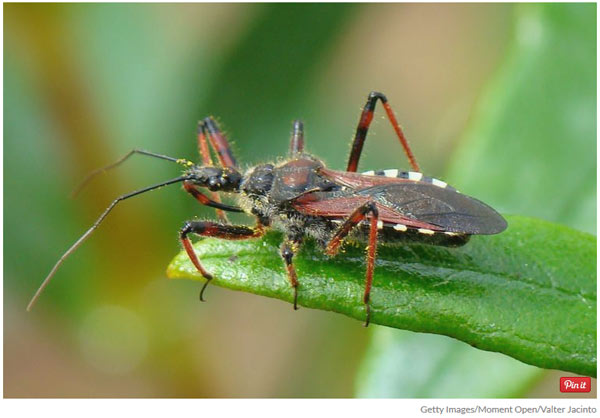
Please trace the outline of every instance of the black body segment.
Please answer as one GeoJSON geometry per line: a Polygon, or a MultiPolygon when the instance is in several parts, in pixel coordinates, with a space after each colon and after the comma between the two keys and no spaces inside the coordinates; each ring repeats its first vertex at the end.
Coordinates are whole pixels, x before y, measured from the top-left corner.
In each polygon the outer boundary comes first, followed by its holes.
{"type": "Polygon", "coordinates": [[[288,159],[274,164],[261,164],[241,173],[228,141],[213,118],[206,118],[198,124],[197,139],[202,165],[146,151],[133,150],[115,163],[94,172],[84,180],[84,184],[97,174],[119,165],[136,153],[177,163],[184,167],[183,176],[121,196],[114,201],[97,220],[61,257],[45,279],[29,304],[29,309],[65,259],[95,230],[118,202],[170,184],[183,183],[183,189],[201,204],[216,209],[220,222],[194,220],[186,222],[179,234],[180,242],[196,269],[207,280],[200,291],[200,299],[213,276],[203,267],[191,243],[190,236],[212,237],[230,240],[260,238],[268,227],[282,230],[286,237],[280,248],[280,253],[293,293],[293,305],[296,310],[301,282],[294,264],[294,259],[306,237],[313,237],[328,255],[335,256],[346,239],[366,243],[365,287],[362,301],[365,307],[366,326],[371,318],[370,302],[378,242],[405,243],[416,242],[454,247],[466,244],[471,235],[485,235],[501,233],[507,226],[506,221],[494,209],[476,199],[460,193],[443,181],[423,176],[385,95],[373,91],[369,96],[360,117],[346,171],[330,170],[322,161],[304,151],[304,127],[301,121],[293,121],[288,159]],[[377,101],[381,103],[414,171],[376,170],[360,174],[356,172],[377,101]],[[254,227],[229,224],[225,212],[244,212],[257,220],[254,227]],[[237,205],[223,204],[220,195],[221,191],[232,194],[237,198],[237,205]],[[206,196],[201,189],[209,189],[210,197],[206,196]],[[213,164],[212,152],[218,164],[213,164]]]}

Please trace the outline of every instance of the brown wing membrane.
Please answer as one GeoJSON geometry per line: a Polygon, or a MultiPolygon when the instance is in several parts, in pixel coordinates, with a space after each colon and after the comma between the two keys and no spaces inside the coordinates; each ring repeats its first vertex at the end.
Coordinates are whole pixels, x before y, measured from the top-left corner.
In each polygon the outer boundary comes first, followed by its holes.
{"type": "Polygon", "coordinates": [[[321,174],[337,183],[355,189],[353,196],[370,199],[376,201],[378,205],[384,207],[402,217],[419,223],[431,225],[424,228],[467,234],[495,234],[503,231],[507,225],[505,220],[493,209],[481,201],[449,189],[423,182],[376,176],[368,176],[323,169],[321,174]]]}
{"type": "Polygon", "coordinates": [[[469,234],[495,234],[503,231],[507,225],[505,220],[493,209],[477,199],[427,183],[416,182],[412,184],[397,184],[373,187],[360,190],[356,194],[373,196],[377,202],[381,202],[406,216],[435,225],[446,231],[469,234]]]}
{"type": "Polygon", "coordinates": [[[379,220],[385,223],[396,224],[400,224],[416,228],[423,228],[435,230],[443,230],[443,228],[416,219],[412,219],[403,215],[397,211],[382,204],[369,196],[349,196],[331,197],[331,193],[323,192],[312,192],[304,195],[292,202],[292,206],[300,212],[309,215],[337,219],[345,218],[351,214],[359,207],[370,201],[375,200],[379,213],[379,220]]]}

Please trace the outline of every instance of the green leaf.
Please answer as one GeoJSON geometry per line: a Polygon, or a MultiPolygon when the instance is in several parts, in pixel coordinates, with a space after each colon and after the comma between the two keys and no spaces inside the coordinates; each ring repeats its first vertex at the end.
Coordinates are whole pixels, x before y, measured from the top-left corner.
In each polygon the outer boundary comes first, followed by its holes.
{"type": "MultiPolygon", "coordinates": [[[[475,236],[467,246],[456,249],[416,244],[399,246],[379,245],[372,295],[372,323],[415,331],[448,335],[485,350],[501,352],[527,363],[546,368],[553,368],[596,376],[596,237],[566,227],[530,218],[510,216],[508,230],[496,236],[475,236]]],[[[237,241],[205,239],[194,246],[202,262],[209,271],[215,274],[214,284],[228,288],[291,301],[293,296],[278,251],[282,236],[274,232],[259,240],[237,241]]],[[[334,311],[364,321],[365,311],[361,301],[364,285],[364,245],[348,245],[343,253],[329,260],[313,242],[307,242],[295,261],[301,285],[298,299],[301,306],[334,311]]],[[[172,262],[167,271],[169,278],[202,279],[183,251],[172,262]]]]}

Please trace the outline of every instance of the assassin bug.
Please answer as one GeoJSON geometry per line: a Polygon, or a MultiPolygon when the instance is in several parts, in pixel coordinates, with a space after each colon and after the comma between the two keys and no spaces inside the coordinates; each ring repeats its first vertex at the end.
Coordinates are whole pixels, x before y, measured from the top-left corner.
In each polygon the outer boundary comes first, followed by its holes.
{"type": "Polygon", "coordinates": [[[107,208],[93,225],[69,248],[52,269],[29,304],[29,309],[62,263],[99,225],[118,202],[170,184],[183,183],[183,188],[202,204],[216,209],[221,222],[205,221],[187,221],[179,233],[180,240],[191,261],[206,280],[200,292],[201,301],[207,285],[213,277],[202,265],[191,244],[190,234],[234,240],[258,238],[270,227],[282,230],[285,235],[280,251],[294,295],[294,310],[297,306],[299,281],[294,266],[293,259],[306,236],[314,238],[330,256],[335,256],[346,237],[367,242],[365,287],[363,297],[366,313],[366,327],[370,319],[370,295],[374,272],[377,244],[379,240],[390,242],[420,242],[434,245],[459,246],[466,244],[471,235],[500,233],[507,227],[506,221],[494,209],[475,199],[462,194],[442,181],[423,176],[385,95],[372,91],[364,106],[354,138],[346,171],[337,171],[326,168],[323,162],[304,151],[303,123],[297,120],[293,124],[288,159],[278,164],[261,164],[241,173],[226,139],[213,118],[209,117],[198,124],[198,145],[203,165],[197,165],[189,161],[135,149],[115,163],[91,173],[82,183],[80,188],[96,175],[122,163],[135,153],[167,160],[184,166],[184,173],[179,177],[120,196],[107,208]],[[414,171],[384,170],[356,173],[358,164],[377,101],[381,102],[414,171]],[[244,212],[256,218],[255,227],[229,224],[225,212],[244,212]],[[218,192],[236,193],[238,206],[222,204],[218,192]],[[220,164],[213,165],[209,145],[213,148],[220,164]],[[211,198],[201,192],[200,188],[208,188],[211,198]]]}

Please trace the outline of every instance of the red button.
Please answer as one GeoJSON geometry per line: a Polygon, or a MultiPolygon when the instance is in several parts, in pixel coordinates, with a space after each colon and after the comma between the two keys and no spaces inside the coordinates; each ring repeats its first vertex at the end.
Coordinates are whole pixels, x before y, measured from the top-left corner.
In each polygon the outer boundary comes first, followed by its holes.
{"type": "Polygon", "coordinates": [[[591,392],[591,377],[560,377],[560,392],[591,392]]]}

